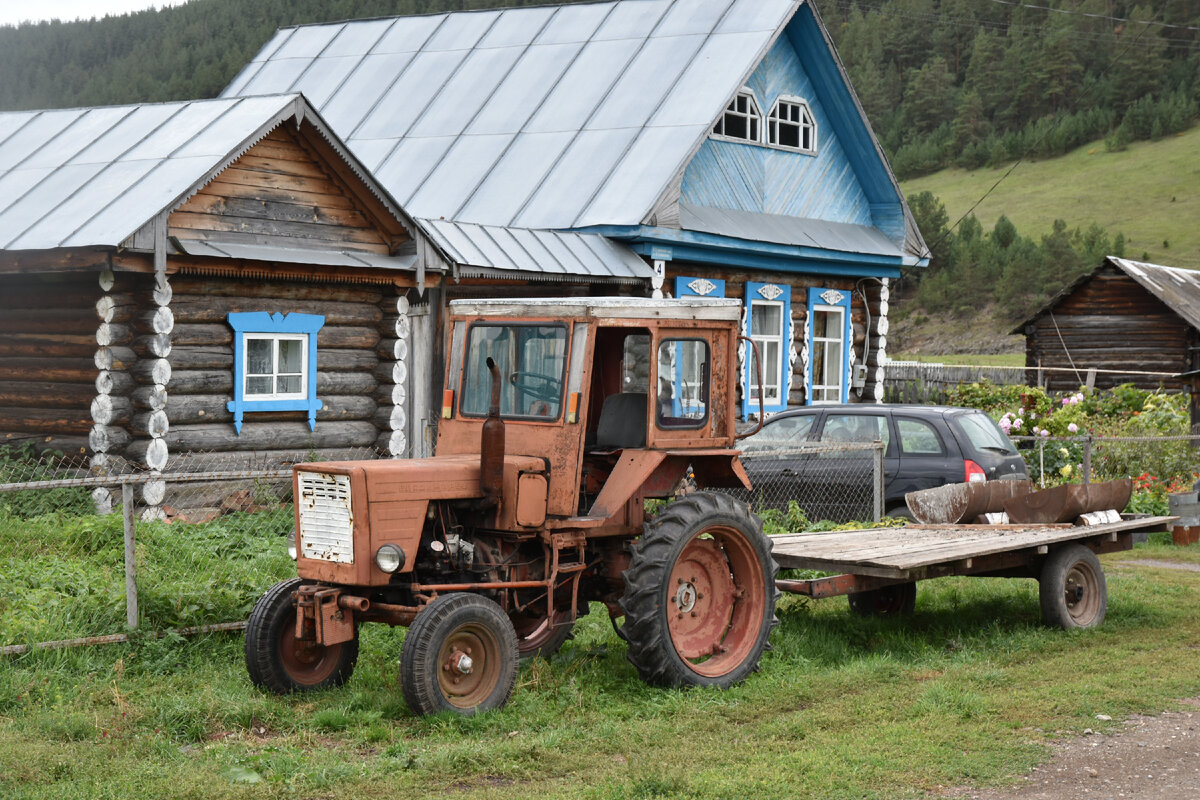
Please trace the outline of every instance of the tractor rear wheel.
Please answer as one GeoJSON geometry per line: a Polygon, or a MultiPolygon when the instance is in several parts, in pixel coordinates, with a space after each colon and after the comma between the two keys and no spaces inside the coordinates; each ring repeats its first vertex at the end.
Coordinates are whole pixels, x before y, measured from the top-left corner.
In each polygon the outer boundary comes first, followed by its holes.
{"type": "Polygon", "coordinates": [[[399,675],[403,695],[411,710],[419,716],[449,711],[464,715],[501,708],[508,700],[515,686],[518,668],[517,640],[512,623],[498,604],[480,595],[457,592],[437,597],[418,613],[408,631],[402,647],[399,675]]]}
{"type": "Polygon", "coordinates": [[[565,642],[573,636],[573,626],[570,610],[556,612],[553,619],[547,617],[544,611],[537,613],[529,611],[510,614],[517,638],[520,659],[539,657],[548,659],[558,651],[565,642]]]}
{"type": "Polygon", "coordinates": [[[646,524],[642,538],[634,544],[630,566],[623,574],[626,587],[620,605],[626,616],[621,633],[628,643],[628,659],[647,683],[670,686],[733,686],[756,670],[773,627],[779,623],[774,614],[778,594],[773,581],[778,568],[771,555],[771,541],[763,534],[761,522],[742,505],[724,494],[697,491],[675,502],[646,524]]]}
{"type": "Polygon", "coordinates": [[[280,694],[309,691],[342,685],[351,677],[358,655],[358,639],[327,646],[296,639],[296,609],[293,595],[302,583],[301,579],[294,578],[275,585],[260,598],[250,615],[245,632],[244,647],[245,662],[252,682],[261,688],[280,694]]]}

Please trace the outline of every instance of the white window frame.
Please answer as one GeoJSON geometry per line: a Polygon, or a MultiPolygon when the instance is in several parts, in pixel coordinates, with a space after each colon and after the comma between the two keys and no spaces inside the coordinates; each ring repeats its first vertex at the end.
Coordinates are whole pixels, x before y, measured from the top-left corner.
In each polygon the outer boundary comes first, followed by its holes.
{"type": "Polygon", "coordinates": [[[767,142],[769,146],[790,151],[815,155],[817,151],[818,129],[815,118],[807,101],[796,96],[782,95],[775,102],[767,119],[767,142]],[[781,124],[797,127],[800,145],[796,147],[779,142],[778,128],[781,124]],[[792,120],[790,110],[798,111],[800,120],[792,120]],[[806,133],[809,138],[809,147],[804,146],[806,133]],[[785,108],[790,113],[785,114],[785,108]]]}
{"type": "Polygon", "coordinates": [[[845,394],[846,372],[844,368],[847,344],[844,333],[847,309],[841,306],[814,304],[812,308],[813,324],[811,341],[813,351],[810,355],[810,363],[816,364],[816,351],[818,347],[825,349],[823,364],[832,364],[828,347],[833,344],[838,344],[840,352],[836,372],[839,381],[834,384],[821,384],[817,382],[819,377],[815,369],[812,370],[811,404],[816,405],[822,404],[841,403],[845,394]],[[816,336],[815,315],[821,312],[835,313],[838,319],[836,329],[839,333],[835,336],[816,336]],[[829,390],[836,390],[836,399],[817,399],[818,393],[828,394],[829,390]]]}
{"type": "Polygon", "coordinates": [[[251,401],[300,400],[308,398],[308,338],[307,334],[246,332],[240,334],[243,338],[242,354],[243,358],[242,368],[243,390],[245,399],[251,401]],[[272,342],[272,361],[270,373],[251,373],[249,367],[249,341],[264,340],[272,342]],[[273,387],[278,387],[278,377],[299,376],[300,391],[294,392],[251,393],[250,388],[250,378],[271,377],[273,387]],[[297,341],[301,343],[301,365],[299,373],[280,373],[279,368],[279,343],[283,341],[297,341]]]}
{"type": "Polygon", "coordinates": [[[748,87],[743,87],[723,111],[721,116],[713,128],[711,135],[715,138],[727,141],[758,144],[763,144],[765,120],[762,109],[752,89],[748,87]],[[751,128],[756,128],[754,138],[730,135],[725,132],[725,125],[726,117],[730,115],[746,119],[747,134],[751,134],[751,128]],[[742,111],[737,107],[741,100],[746,100],[746,110],[742,111]]]}
{"type": "MultiPolygon", "coordinates": [[[[782,376],[786,361],[784,347],[787,308],[784,303],[778,300],[773,301],[752,299],[749,319],[747,324],[751,332],[750,337],[757,347],[762,361],[763,372],[762,376],[763,402],[765,406],[779,405],[782,401],[783,380],[782,376]],[[754,307],[777,307],[779,311],[779,329],[777,334],[753,334],[753,315],[754,307]],[[766,368],[765,347],[766,343],[774,343],[778,349],[778,368],[772,372],[766,368]]],[[[749,384],[749,399],[752,407],[756,407],[759,400],[755,370],[751,369],[752,379],[749,384]]]]}

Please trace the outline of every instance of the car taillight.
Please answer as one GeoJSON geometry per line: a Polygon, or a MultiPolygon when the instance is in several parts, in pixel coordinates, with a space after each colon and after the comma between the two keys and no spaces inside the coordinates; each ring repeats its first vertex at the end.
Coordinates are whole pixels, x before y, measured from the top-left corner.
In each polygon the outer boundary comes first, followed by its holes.
{"type": "Polygon", "coordinates": [[[974,461],[968,459],[964,461],[966,482],[985,482],[987,478],[985,470],[974,461]]]}

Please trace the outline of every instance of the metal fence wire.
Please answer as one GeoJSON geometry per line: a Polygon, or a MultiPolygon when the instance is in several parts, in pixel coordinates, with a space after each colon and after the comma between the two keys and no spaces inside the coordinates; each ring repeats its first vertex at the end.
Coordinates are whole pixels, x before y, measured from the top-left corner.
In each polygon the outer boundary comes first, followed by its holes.
{"type": "Polygon", "coordinates": [[[750,505],[753,511],[768,520],[777,519],[794,527],[797,522],[828,520],[838,523],[866,520],[878,521],[883,515],[883,457],[885,445],[881,442],[799,443],[756,442],[745,449],[741,459],[753,486],[753,490],[736,489],[722,490],[750,505]],[[803,518],[797,517],[796,510],[803,512],[803,518]]]}

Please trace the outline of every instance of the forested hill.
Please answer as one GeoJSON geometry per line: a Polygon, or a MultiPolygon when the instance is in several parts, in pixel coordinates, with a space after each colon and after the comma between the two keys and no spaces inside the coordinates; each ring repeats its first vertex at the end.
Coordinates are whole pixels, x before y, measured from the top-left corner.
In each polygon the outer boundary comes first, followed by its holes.
{"type": "MultiPolygon", "coordinates": [[[[1118,0],[1041,0],[1027,5],[1011,0],[817,0],[861,98],[899,176],[908,177],[953,164],[968,167],[1002,163],[1023,155],[1054,156],[1090,140],[1107,137],[1110,149],[1120,149],[1131,140],[1155,138],[1186,128],[1196,117],[1200,90],[1200,0],[1166,0],[1140,4],[1118,0]]],[[[185,5],[88,22],[48,23],[0,28],[0,109],[9,110],[211,97],[217,94],[279,27],[301,23],[461,9],[544,4],[542,0],[193,0],[185,5]]]]}

